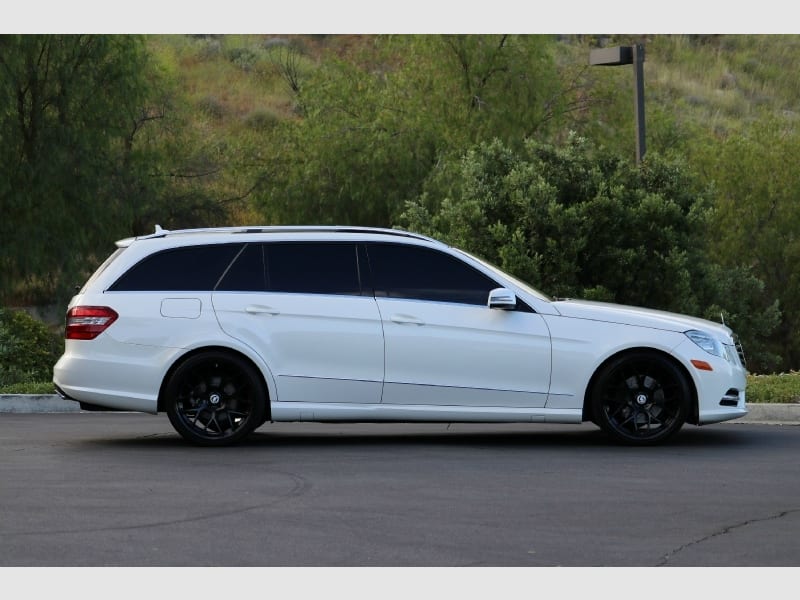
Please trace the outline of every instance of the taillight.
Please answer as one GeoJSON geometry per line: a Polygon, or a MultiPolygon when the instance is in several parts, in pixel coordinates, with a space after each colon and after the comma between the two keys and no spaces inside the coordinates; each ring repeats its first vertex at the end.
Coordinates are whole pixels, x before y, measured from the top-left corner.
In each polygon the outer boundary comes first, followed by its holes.
{"type": "Polygon", "coordinates": [[[87,306],[77,306],[70,309],[67,313],[66,319],[65,338],[79,340],[91,340],[95,338],[108,328],[118,317],[118,313],[109,307],[87,306]]]}

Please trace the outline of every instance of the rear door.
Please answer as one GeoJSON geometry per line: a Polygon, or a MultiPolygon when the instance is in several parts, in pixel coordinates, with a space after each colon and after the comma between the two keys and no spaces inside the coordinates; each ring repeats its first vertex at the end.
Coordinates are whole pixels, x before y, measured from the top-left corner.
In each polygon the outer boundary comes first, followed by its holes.
{"type": "Polygon", "coordinates": [[[276,380],[278,401],[361,403],[379,403],[383,377],[383,338],[380,317],[371,289],[362,291],[357,245],[353,243],[323,242],[249,243],[221,280],[212,297],[219,322],[225,332],[254,348],[269,366],[276,380]]]}

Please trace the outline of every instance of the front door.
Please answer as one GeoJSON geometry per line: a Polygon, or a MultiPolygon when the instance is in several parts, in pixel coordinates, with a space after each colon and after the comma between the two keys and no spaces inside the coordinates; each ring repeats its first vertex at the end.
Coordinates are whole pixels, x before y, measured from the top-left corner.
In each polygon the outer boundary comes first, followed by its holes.
{"type": "Polygon", "coordinates": [[[549,389],[551,362],[549,331],[541,316],[522,305],[512,311],[489,309],[487,305],[489,290],[502,286],[454,256],[428,248],[393,244],[369,244],[368,249],[376,297],[383,325],[385,344],[385,379],[382,401],[387,404],[532,408],[545,406],[549,389]]]}

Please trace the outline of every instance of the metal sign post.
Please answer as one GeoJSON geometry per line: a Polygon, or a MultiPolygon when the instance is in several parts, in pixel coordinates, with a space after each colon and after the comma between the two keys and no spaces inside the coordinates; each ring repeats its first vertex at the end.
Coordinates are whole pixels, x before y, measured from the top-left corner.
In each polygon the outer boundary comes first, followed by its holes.
{"type": "Polygon", "coordinates": [[[645,137],[644,86],[643,64],[645,59],[645,53],[643,44],[637,44],[633,46],[622,46],[610,48],[596,49],[590,52],[589,64],[593,66],[612,66],[632,64],[634,69],[634,106],[636,145],[636,163],[640,165],[646,150],[645,137]]]}

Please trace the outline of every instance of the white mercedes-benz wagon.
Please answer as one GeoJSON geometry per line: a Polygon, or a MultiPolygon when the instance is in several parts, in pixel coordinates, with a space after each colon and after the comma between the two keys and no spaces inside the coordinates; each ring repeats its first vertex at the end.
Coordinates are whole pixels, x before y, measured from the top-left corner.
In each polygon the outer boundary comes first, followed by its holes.
{"type": "Polygon", "coordinates": [[[117,248],[71,300],[66,317],[66,349],[53,371],[57,392],[87,408],[166,413],[178,434],[199,445],[223,445],[237,442],[267,421],[595,423],[618,442],[653,445],[671,437],[686,423],[703,425],[746,415],[744,358],[729,328],[709,321],[665,312],[604,303],[553,299],[476,257],[428,237],[402,231],[351,227],[248,227],[167,231],[157,227],[155,234],[118,241],[117,248]]]}

